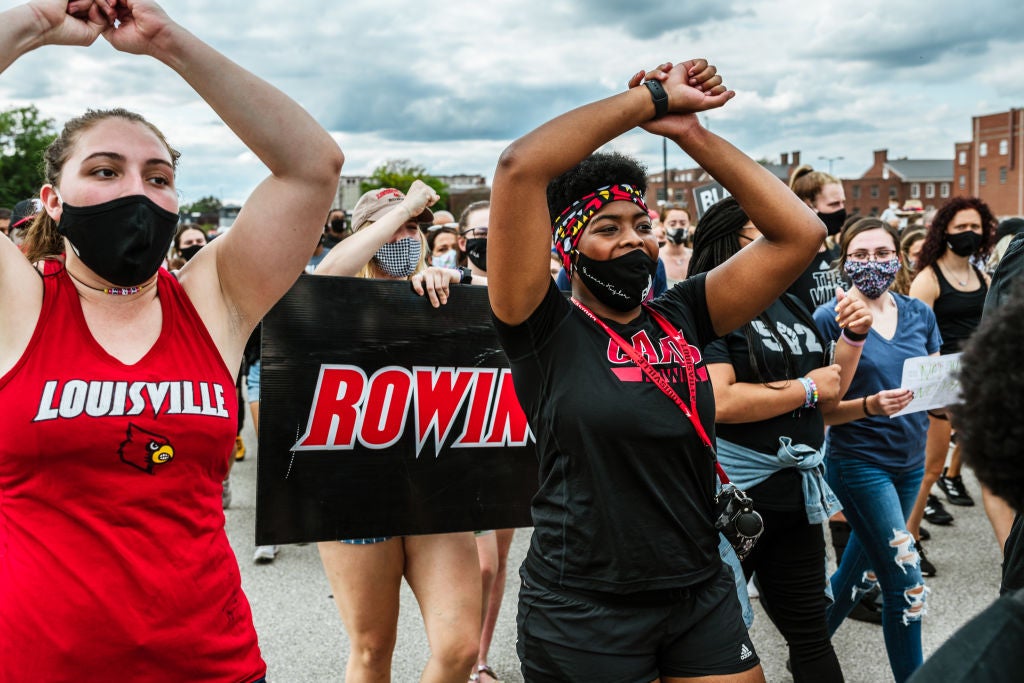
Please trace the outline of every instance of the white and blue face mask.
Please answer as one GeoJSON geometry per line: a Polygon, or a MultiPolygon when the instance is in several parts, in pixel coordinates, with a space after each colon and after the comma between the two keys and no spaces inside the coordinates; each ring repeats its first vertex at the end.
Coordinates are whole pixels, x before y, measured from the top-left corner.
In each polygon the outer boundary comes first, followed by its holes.
{"type": "Polygon", "coordinates": [[[431,259],[431,264],[436,267],[452,269],[457,267],[457,253],[453,248],[441,253],[433,255],[431,259]]]}

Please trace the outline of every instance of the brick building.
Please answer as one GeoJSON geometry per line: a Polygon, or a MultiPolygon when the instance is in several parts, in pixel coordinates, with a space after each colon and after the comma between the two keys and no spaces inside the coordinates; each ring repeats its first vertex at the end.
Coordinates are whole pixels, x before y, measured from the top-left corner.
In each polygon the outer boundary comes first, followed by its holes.
{"type": "Polygon", "coordinates": [[[929,159],[918,160],[902,158],[888,159],[888,150],[875,150],[873,165],[859,178],[842,180],[846,197],[846,209],[849,214],[858,214],[866,216],[877,216],[888,206],[889,198],[895,198],[902,207],[908,199],[919,200],[925,210],[938,207],[952,195],[953,173],[953,160],[929,159]]]}
{"type": "Polygon", "coordinates": [[[955,177],[955,194],[977,196],[987,203],[997,217],[1024,216],[1024,174],[1021,170],[1021,160],[1024,155],[1024,109],[1015,108],[1005,112],[972,117],[972,141],[955,143],[954,173],[955,177]]]}
{"type": "MultiPolygon", "coordinates": [[[[668,169],[668,191],[666,196],[664,171],[648,174],[648,188],[644,199],[648,206],[662,210],[666,207],[686,208],[694,219],[697,214],[693,206],[693,189],[717,182],[704,169],[698,167],[689,169],[668,169]]],[[[799,166],[801,153],[796,151],[781,154],[779,164],[762,161],[762,165],[788,185],[789,176],[795,168],[799,166]]]]}

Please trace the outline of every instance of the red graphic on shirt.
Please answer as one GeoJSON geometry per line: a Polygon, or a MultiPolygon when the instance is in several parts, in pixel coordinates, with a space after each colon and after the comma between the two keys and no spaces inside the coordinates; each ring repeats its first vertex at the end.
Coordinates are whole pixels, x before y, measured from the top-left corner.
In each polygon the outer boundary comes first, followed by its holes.
{"type": "Polygon", "coordinates": [[[167,464],[174,458],[174,449],[167,437],[146,430],[129,422],[125,440],[120,445],[118,452],[122,462],[153,475],[155,466],[167,464]]]}
{"type": "Polygon", "coordinates": [[[368,378],[362,367],[350,365],[322,365],[304,433],[291,450],[352,450],[357,443],[366,448],[383,449],[394,445],[407,435],[410,410],[412,417],[416,456],[431,441],[435,452],[440,453],[443,445],[451,441],[451,448],[524,446],[534,439],[515,394],[509,369],[415,367],[411,370],[396,366],[381,368],[368,378]],[[456,423],[464,408],[461,426],[456,423]]]}
{"type": "MultiPolygon", "coordinates": [[[[656,345],[645,330],[641,330],[632,336],[629,340],[633,348],[669,382],[686,382],[685,360],[683,352],[675,338],[663,336],[656,345]]],[[[629,357],[614,340],[609,340],[607,359],[614,366],[625,366],[611,368],[612,372],[623,382],[646,382],[650,380],[639,367],[634,365],[629,357]]],[[[694,365],[697,378],[698,382],[707,382],[708,378],[706,367],[701,364],[702,356],[699,348],[687,342],[694,365]]]]}

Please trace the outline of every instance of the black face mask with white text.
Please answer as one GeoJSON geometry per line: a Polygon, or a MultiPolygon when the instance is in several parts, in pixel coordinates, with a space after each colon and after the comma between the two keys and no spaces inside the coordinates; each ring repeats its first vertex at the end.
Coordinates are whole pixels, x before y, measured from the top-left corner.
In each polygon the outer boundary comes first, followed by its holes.
{"type": "Polygon", "coordinates": [[[640,249],[636,249],[618,257],[607,260],[595,260],[588,257],[581,252],[577,252],[574,269],[589,291],[600,301],[609,307],[619,311],[626,312],[638,307],[646,298],[653,284],[653,277],[657,269],[657,261],[649,257],[647,253],[640,249]]]}
{"type": "Polygon", "coordinates": [[[477,268],[484,272],[487,270],[487,238],[470,238],[466,240],[466,252],[469,259],[477,268]]]}

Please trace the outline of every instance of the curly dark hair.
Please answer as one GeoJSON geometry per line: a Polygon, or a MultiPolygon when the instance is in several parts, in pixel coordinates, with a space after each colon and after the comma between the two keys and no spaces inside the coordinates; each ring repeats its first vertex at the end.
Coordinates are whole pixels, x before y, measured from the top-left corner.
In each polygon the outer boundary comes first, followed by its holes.
{"type": "Polygon", "coordinates": [[[977,251],[972,255],[984,259],[989,255],[995,243],[996,219],[985,202],[975,197],[954,197],[941,207],[935,214],[919,256],[917,266],[918,272],[929,266],[933,266],[946,250],[946,230],[956,214],[961,211],[971,209],[978,211],[982,225],[982,241],[977,251]]]}
{"type": "Polygon", "coordinates": [[[979,481],[1018,512],[1024,511],[1024,460],[1020,456],[1020,444],[1024,442],[1024,420],[1018,419],[1024,412],[1024,358],[1020,351],[1020,322],[1024,317],[1024,278],[1018,278],[1012,293],[1003,305],[985,317],[966,345],[961,358],[960,380],[962,404],[954,408],[953,420],[966,462],[973,468],[979,481]]]}
{"type": "Polygon", "coordinates": [[[556,177],[549,182],[546,193],[550,217],[552,222],[571,204],[582,197],[602,187],[617,184],[631,184],[645,194],[647,189],[647,175],[646,168],[633,158],[617,152],[609,153],[595,152],[564,173],[556,177]]]}

